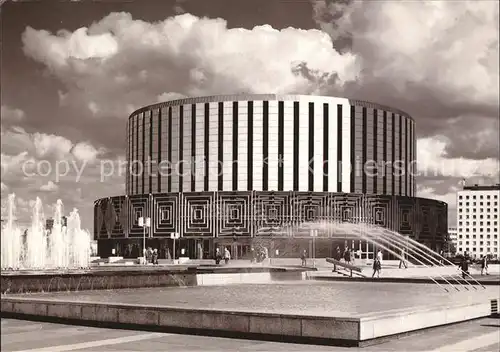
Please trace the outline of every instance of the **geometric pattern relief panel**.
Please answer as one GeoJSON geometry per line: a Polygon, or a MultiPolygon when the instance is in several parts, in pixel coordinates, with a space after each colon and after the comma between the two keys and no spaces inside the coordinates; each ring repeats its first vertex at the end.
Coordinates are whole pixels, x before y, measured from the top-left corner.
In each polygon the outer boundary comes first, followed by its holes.
{"type": "Polygon", "coordinates": [[[390,198],[382,197],[373,197],[367,196],[364,201],[363,207],[362,207],[364,214],[361,215],[362,222],[368,223],[374,225],[387,228],[392,228],[393,224],[392,207],[392,202],[390,198]]]}
{"type": "Polygon", "coordinates": [[[180,208],[180,198],[178,193],[167,193],[163,194],[153,194],[153,217],[152,222],[153,232],[153,237],[170,237],[170,234],[175,233],[180,233],[180,219],[181,215],[180,208]]]}
{"type": "Polygon", "coordinates": [[[252,192],[218,192],[217,195],[218,230],[219,236],[251,236],[251,214],[252,192]]]}
{"type": "MultiPolygon", "coordinates": [[[[100,199],[94,202],[94,239],[118,238],[125,236],[139,238],[143,237],[143,228],[138,226],[138,218],[142,216],[151,216],[152,227],[151,234],[156,237],[167,237],[176,232],[188,237],[237,236],[275,236],[286,237],[303,235],[307,229],[306,222],[325,220],[331,222],[365,222],[387,228],[421,241],[434,243],[443,241],[447,233],[447,204],[427,199],[395,196],[381,196],[343,193],[254,191],[252,192],[202,192],[162,193],[151,196],[147,195],[122,196],[100,199]]],[[[326,233],[330,236],[335,232],[333,228],[326,233]]]]}
{"type": "Polygon", "coordinates": [[[396,231],[402,234],[412,234],[416,231],[415,216],[415,204],[409,204],[406,202],[402,203],[398,202],[397,205],[398,206],[397,210],[396,231]]]}
{"type": "Polygon", "coordinates": [[[101,200],[96,200],[98,201],[94,201],[93,218],[93,240],[97,240],[99,236],[99,231],[98,231],[101,219],[98,211],[98,205],[100,201],[101,200]]]}
{"type": "Polygon", "coordinates": [[[113,207],[113,225],[111,229],[111,234],[110,234],[112,238],[124,238],[126,234],[127,222],[127,205],[125,196],[119,196],[117,197],[113,197],[110,199],[113,207]]]}
{"type": "Polygon", "coordinates": [[[427,205],[422,205],[418,207],[419,218],[419,222],[421,227],[421,231],[423,234],[427,234],[430,236],[434,232],[435,228],[434,224],[435,222],[433,218],[434,218],[432,211],[432,208],[427,205]]]}
{"type": "Polygon", "coordinates": [[[300,192],[294,192],[292,199],[292,220],[295,226],[298,228],[307,223],[318,222],[325,219],[327,214],[326,207],[328,196],[326,193],[300,192]]]}
{"type": "Polygon", "coordinates": [[[333,218],[338,222],[357,222],[359,215],[363,213],[363,195],[352,195],[342,193],[332,194],[327,204],[329,214],[333,214],[333,218]]]}
{"type": "MultiPolygon", "coordinates": [[[[134,195],[132,196],[128,196],[128,212],[129,216],[128,219],[129,233],[128,237],[143,237],[144,229],[138,225],[138,221],[140,217],[150,217],[149,206],[149,195],[134,195]]],[[[146,228],[146,238],[148,235],[148,230],[150,229],[146,228]]]]}
{"type": "Polygon", "coordinates": [[[111,230],[114,228],[116,220],[116,215],[112,200],[111,198],[108,198],[106,204],[104,215],[106,227],[106,231],[109,237],[111,234],[111,230]]]}
{"type": "Polygon", "coordinates": [[[282,236],[289,233],[290,229],[289,229],[291,218],[290,210],[291,204],[291,192],[278,192],[256,191],[253,197],[254,236],[269,236],[278,235],[282,236]]]}
{"type": "Polygon", "coordinates": [[[105,216],[109,201],[108,198],[104,198],[97,201],[94,207],[96,216],[96,225],[94,229],[98,239],[109,238],[106,225],[106,218],[105,216]]]}
{"type": "Polygon", "coordinates": [[[197,236],[205,236],[212,237],[216,234],[214,217],[215,207],[215,194],[212,192],[187,192],[182,194],[182,221],[183,219],[182,228],[183,228],[182,235],[184,237],[197,236]]]}

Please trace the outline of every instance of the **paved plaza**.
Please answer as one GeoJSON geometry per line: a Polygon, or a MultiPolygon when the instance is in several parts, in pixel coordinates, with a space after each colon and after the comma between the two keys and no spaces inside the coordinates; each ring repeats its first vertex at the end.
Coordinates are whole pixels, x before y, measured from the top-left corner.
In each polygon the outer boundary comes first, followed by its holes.
{"type": "Polygon", "coordinates": [[[326,346],[306,345],[272,342],[163,333],[159,333],[77,326],[6,319],[1,320],[1,351],[6,352],[52,352],[75,351],[87,352],[126,351],[173,351],[177,352],[214,351],[258,351],[262,352],[287,351],[307,352],[312,351],[436,351],[445,352],[497,352],[500,348],[500,318],[486,318],[454,325],[432,329],[376,345],[363,348],[347,348],[326,346]]]}

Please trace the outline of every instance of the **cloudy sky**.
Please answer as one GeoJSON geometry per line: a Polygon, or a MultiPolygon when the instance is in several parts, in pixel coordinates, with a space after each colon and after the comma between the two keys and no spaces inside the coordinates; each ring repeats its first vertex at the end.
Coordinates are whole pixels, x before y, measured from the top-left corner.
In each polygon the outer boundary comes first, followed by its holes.
{"type": "Polygon", "coordinates": [[[79,208],[84,227],[93,230],[93,202],[96,198],[124,194],[124,171],[119,165],[124,158],[126,121],[129,113],[140,106],[175,97],[235,93],[294,93],[336,95],[372,101],[405,110],[416,119],[418,131],[419,196],[447,201],[450,209],[450,225],[455,222],[455,193],[463,177],[470,183],[498,183],[499,141],[499,9],[497,1],[372,1],[360,2],[320,0],[180,0],[25,1],[5,1],[1,8],[2,33],[1,68],[1,192],[3,204],[9,193],[16,193],[19,221],[26,222],[30,220],[29,203],[38,196],[44,200],[46,217],[51,215],[50,204],[61,198],[68,212],[74,207],[79,208]]]}

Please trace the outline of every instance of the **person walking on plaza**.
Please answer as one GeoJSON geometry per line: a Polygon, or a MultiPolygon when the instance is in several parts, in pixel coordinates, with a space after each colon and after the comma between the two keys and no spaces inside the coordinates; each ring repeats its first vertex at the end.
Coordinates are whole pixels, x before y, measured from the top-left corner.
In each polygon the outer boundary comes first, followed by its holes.
{"type": "Polygon", "coordinates": [[[302,254],[301,255],[301,266],[304,267],[306,266],[306,261],[307,255],[306,250],[303,250],[302,254]]]}
{"type": "Polygon", "coordinates": [[[374,259],[373,266],[373,271],[372,278],[374,278],[375,274],[377,274],[377,278],[381,277],[380,276],[381,268],[381,263],[378,256],[374,259]]]}
{"type": "Polygon", "coordinates": [[[222,258],[222,254],[221,256],[220,249],[218,248],[216,248],[215,259],[216,265],[219,265],[222,258]]]}
{"type": "Polygon", "coordinates": [[[224,260],[226,265],[228,264],[231,257],[231,255],[228,249],[229,248],[225,248],[224,253],[224,260]]]}
{"type": "Polygon", "coordinates": [[[467,257],[464,256],[461,261],[460,265],[459,266],[462,273],[462,277],[465,281],[466,277],[466,274],[469,274],[468,269],[468,261],[467,257]]]}
{"type": "MultiPolygon", "coordinates": [[[[344,259],[346,263],[346,264],[350,264],[351,262],[351,253],[348,247],[347,246],[344,252],[344,259]]],[[[347,271],[347,268],[346,269],[347,271]]]]}
{"type": "Polygon", "coordinates": [[[351,265],[355,265],[355,258],[356,252],[353,250],[351,250],[350,253],[350,262],[353,264],[351,265]]]}
{"type": "Polygon", "coordinates": [[[341,260],[342,256],[342,254],[339,246],[337,246],[336,251],[336,255],[335,259],[339,261],[341,260]]]}
{"type": "Polygon", "coordinates": [[[401,256],[399,263],[399,269],[401,269],[403,265],[404,266],[406,270],[407,269],[407,265],[405,259],[405,250],[404,247],[401,251],[400,257],[401,256]]]}
{"type": "Polygon", "coordinates": [[[256,261],[256,253],[254,248],[252,247],[251,246],[250,257],[251,263],[255,263],[256,261]]]}
{"type": "Polygon", "coordinates": [[[159,249],[155,248],[152,253],[152,264],[154,265],[158,265],[158,250],[159,249]]]}
{"type": "Polygon", "coordinates": [[[488,257],[489,256],[485,255],[481,258],[481,274],[482,276],[484,271],[486,275],[489,275],[488,270],[488,257]]]}
{"type": "MultiPolygon", "coordinates": [[[[334,254],[334,260],[339,261],[340,261],[342,257],[342,252],[341,254],[340,248],[338,245],[334,254]]],[[[334,266],[333,271],[335,272],[337,269],[337,267],[335,263],[334,266]]]]}

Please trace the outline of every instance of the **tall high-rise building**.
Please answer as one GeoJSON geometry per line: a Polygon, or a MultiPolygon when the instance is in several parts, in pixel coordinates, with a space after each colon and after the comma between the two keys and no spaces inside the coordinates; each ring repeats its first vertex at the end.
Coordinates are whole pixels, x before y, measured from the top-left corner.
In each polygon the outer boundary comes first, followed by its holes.
{"type": "Polygon", "coordinates": [[[458,248],[458,240],[457,227],[448,227],[448,234],[447,241],[452,242],[447,246],[447,250],[450,255],[454,255],[458,248]]]}
{"type": "Polygon", "coordinates": [[[490,255],[498,258],[500,251],[500,242],[499,223],[500,211],[499,207],[500,195],[500,184],[486,186],[477,184],[472,186],[464,186],[462,190],[457,192],[457,252],[460,254],[468,253],[471,257],[480,257],[484,255],[490,255]]]}

